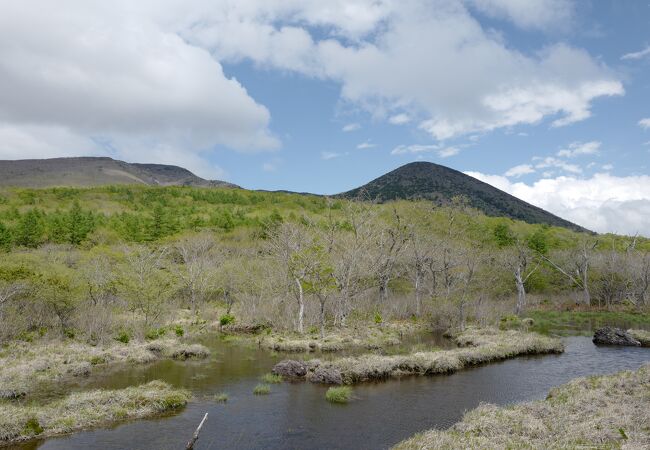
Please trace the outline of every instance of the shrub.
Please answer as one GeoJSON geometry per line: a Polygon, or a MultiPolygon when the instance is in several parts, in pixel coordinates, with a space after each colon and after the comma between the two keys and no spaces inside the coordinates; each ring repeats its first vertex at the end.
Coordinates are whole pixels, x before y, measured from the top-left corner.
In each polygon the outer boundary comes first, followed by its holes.
{"type": "Polygon", "coordinates": [[[129,343],[131,338],[128,332],[124,331],[121,331],[115,339],[116,340],[119,342],[126,344],[128,344],[129,343]]]}
{"type": "Polygon", "coordinates": [[[266,395],[270,394],[270,386],[267,384],[260,384],[256,385],[253,391],[254,395],[266,395]]]}
{"type": "Polygon", "coordinates": [[[225,314],[221,316],[220,315],[219,321],[221,326],[225,326],[231,324],[235,322],[235,318],[233,315],[229,314],[225,314]]]}
{"type": "Polygon", "coordinates": [[[346,403],[351,399],[352,389],[348,386],[342,386],[338,387],[330,387],[327,391],[325,396],[328,401],[334,403],[346,403]]]}
{"type": "Polygon", "coordinates": [[[166,329],[161,327],[162,328],[152,329],[148,330],[145,334],[145,338],[148,340],[154,340],[165,335],[166,331],[166,329]]]}
{"type": "Polygon", "coordinates": [[[76,335],[76,331],[74,329],[70,328],[65,328],[63,331],[63,333],[65,337],[70,339],[74,339],[76,335]]]}
{"type": "Polygon", "coordinates": [[[383,321],[383,319],[380,313],[379,312],[375,312],[374,317],[374,323],[377,324],[381,324],[383,321]]]}
{"type": "Polygon", "coordinates": [[[179,325],[175,325],[174,330],[176,336],[180,337],[184,336],[184,329],[179,325]]]}
{"type": "Polygon", "coordinates": [[[97,365],[104,364],[106,363],[106,359],[102,356],[93,356],[89,361],[91,365],[97,365]]]}
{"type": "Polygon", "coordinates": [[[23,431],[23,434],[28,435],[37,435],[42,434],[44,430],[40,424],[37,418],[33,417],[26,421],[23,431]]]}

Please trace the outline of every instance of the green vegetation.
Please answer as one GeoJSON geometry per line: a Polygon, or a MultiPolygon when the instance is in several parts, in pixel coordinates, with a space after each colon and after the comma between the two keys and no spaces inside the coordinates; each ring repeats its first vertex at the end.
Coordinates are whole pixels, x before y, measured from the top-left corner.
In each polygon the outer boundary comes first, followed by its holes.
{"type": "Polygon", "coordinates": [[[326,392],[325,398],[332,403],[346,403],[350,400],[352,393],[351,387],[347,386],[341,386],[337,387],[330,387],[326,392]]]}
{"type": "Polygon", "coordinates": [[[228,400],[229,399],[229,395],[227,393],[223,392],[219,393],[214,396],[214,401],[218,403],[226,403],[228,400]]]}
{"type": "Polygon", "coordinates": [[[259,384],[257,385],[256,385],[253,391],[254,395],[266,395],[270,394],[271,390],[270,386],[267,384],[259,384]]]}
{"type": "Polygon", "coordinates": [[[573,448],[647,448],[650,443],[650,409],[648,405],[648,393],[650,389],[650,364],[635,371],[625,371],[613,375],[579,378],[550,391],[546,400],[505,407],[483,405],[467,413],[462,420],[446,431],[432,430],[417,435],[393,447],[400,450],[473,448],[471,449],[516,448],[562,449],[573,448]]]}
{"type": "Polygon", "coordinates": [[[282,383],[284,378],[280,375],[275,374],[271,373],[267,373],[262,376],[261,379],[262,382],[268,384],[275,384],[282,383]]]}
{"type": "Polygon", "coordinates": [[[530,330],[546,333],[551,333],[563,335],[581,333],[588,335],[593,334],[593,330],[600,328],[607,325],[625,328],[636,328],[641,327],[650,329],[650,314],[633,310],[627,311],[563,311],[538,310],[534,311],[530,311],[526,314],[535,321],[530,330]]]}

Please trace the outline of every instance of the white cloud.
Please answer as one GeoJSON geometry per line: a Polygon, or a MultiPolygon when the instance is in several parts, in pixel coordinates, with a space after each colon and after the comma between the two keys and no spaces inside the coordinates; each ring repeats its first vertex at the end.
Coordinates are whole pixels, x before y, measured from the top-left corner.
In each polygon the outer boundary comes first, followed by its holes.
{"type": "Polygon", "coordinates": [[[585,179],[561,176],[556,178],[543,178],[531,184],[520,182],[512,182],[505,177],[474,172],[464,172],[467,174],[507,192],[521,199],[589,229],[599,232],[613,232],[631,235],[637,232],[650,238],[650,223],[647,219],[650,215],[650,175],[622,177],[618,177],[605,173],[599,173],[585,179]]]}
{"type": "Polygon", "coordinates": [[[344,126],[342,129],[343,132],[350,132],[355,131],[361,128],[361,125],[357,123],[352,123],[344,126]]]}
{"type": "Polygon", "coordinates": [[[435,144],[427,145],[413,144],[411,145],[400,145],[394,148],[391,152],[392,155],[415,154],[432,152],[440,149],[440,146],[435,144]]]}
{"type": "Polygon", "coordinates": [[[483,27],[473,14],[476,10],[509,20],[524,28],[543,28],[570,18],[571,4],[561,0],[532,0],[525,2],[510,0],[450,0],[397,2],[390,0],[335,0],[331,2],[287,0],[250,1],[244,2],[205,2],[204,9],[183,20],[176,19],[184,39],[208,48],[220,60],[231,61],[252,60],[255,64],[299,72],[313,77],[340,82],[342,99],[370,112],[375,117],[394,117],[396,112],[406,109],[424,118],[418,126],[439,140],[521,124],[534,124],[551,117],[554,126],[562,126],[590,117],[592,101],[603,96],[621,95],[625,92],[618,76],[583,50],[560,44],[527,53],[515,50],[501,35],[483,27]]]}
{"type": "MultiPolygon", "coordinates": [[[[177,163],[198,168],[197,173],[213,173],[205,157],[216,146],[225,146],[245,151],[276,148],[279,142],[268,130],[270,116],[267,109],[253,100],[239,82],[224,75],[221,64],[204,49],[188,44],[151,10],[142,11],[144,3],[133,9],[131,2],[117,0],[109,5],[99,2],[67,0],[57,5],[27,0],[13,3],[4,2],[0,19],[0,125],[5,133],[23,137],[20,143],[26,154],[37,157],[71,154],[107,154],[132,161],[141,160],[177,163]],[[58,151],[51,149],[55,142],[61,145],[58,151]],[[104,146],[93,145],[93,141],[102,141],[104,146]]],[[[0,158],[16,157],[15,151],[4,149],[0,158]]]]}
{"type": "Polygon", "coordinates": [[[325,152],[321,152],[321,159],[326,160],[328,160],[340,157],[342,155],[341,153],[331,152],[323,151],[325,152]]]}
{"type": "Polygon", "coordinates": [[[356,148],[359,149],[368,149],[376,147],[376,144],[372,143],[369,140],[362,143],[358,144],[356,148]]]}
{"type": "Polygon", "coordinates": [[[395,125],[402,125],[410,122],[411,120],[410,116],[407,115],[407,114],[401,113],[390,117],[388,121],[392,124],[395,125]]]}
{"type": "Polygon", "coordinates": [[[647,46],[646,48],[640,51],[625,54],[620,58],[623,60],[636,60],[641,59],[647,56],[650,56],[650,46],[647,46]]]}
{"type": "Polygon", "coordinates": [[[570,164],[562,160],[552,157],[534,157],[533,160],[536,161],[535,166],[536,169],[557,168],[568,172],[577,174],[583,172],[579,165],[574,164],[570,164]]]}
{"type": "Polygon", "coordinates": [[[266,172],[273,172],[277,170],[277,166],[276,163],[272,162],[266,162],[262,164],[262,170],[266,172]]]}
{"type": "Polygon", "coordinates": [[[446,148],[438,150],[437,153],[441,158],[446,158],[457,155],[460,151],[460,149],[456,147],[446,147],[446,148]]]}
{"type": "Polygon", "coordinates": [[[506,19],[511,21],[516,25],[522,28],[532,28],[543,29],[569,26],[573,13],[573,5],[571,1],[565,0],[467,0],[468,3],[490,17],[506,19]]]}
{"type": "Polygon", "coordinates": [[[507,177],[520,177],[524,175],[536,172],[536,170],[529,164],[522,164],[513,167],[506,171],[504,175],[507,177]]]}
{"type": "Polygon", "coordinates": [[[615,167],[611,164],[604,164],[606,165],[602,165],[602,169],[606,171],[609,171],[613,169],[615,167]]]}
{"type": "Polygon", "coordinates": [[[638,123],[638,125],[644,129],[650,129],[650,118],[642,118],[638,123]]]}
{"type": "Polygon", "coordinates": [[[562,157],[567,157],[571,158],[583,155],[588,155],[597,154],[601,146],[601,142],[597,141],[592,141],[588,142],[574,142],[569,144],[568,148],[559,150],[557,153],[557,156],[562,157]]]}

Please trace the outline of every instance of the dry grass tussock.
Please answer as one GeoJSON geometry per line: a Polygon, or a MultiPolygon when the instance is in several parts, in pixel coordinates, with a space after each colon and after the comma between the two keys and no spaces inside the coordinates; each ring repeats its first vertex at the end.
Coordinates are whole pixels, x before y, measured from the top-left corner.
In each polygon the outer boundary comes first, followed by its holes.
{"type": "Polygon", "coordinates": [[[287,352],[313,352],[317,351],[328,352],[334,352],[352,348],[380,349],[401,344],[403,336],[425,331],[426,327],[424,324],[406,321],[397,321],[370,326],[364,324],[333,330],[322,339],[316,334],[301,335],[297,334],[273,334],[261,337],[260,341],[263,346],[276,351],[287,352]]]}
{"type": "Polygon", "coordinates": [[[124,420],[148,417],[185,406],[190,397],[189,391],[176,389],[165,383],[158,381],[153,381],[147,384],[116,390],[98,390],[72,394],[62,399],[43,406],[37,406],[26,404],[0,403],[0,444],[25,440],[36,437],[59,435],[86,428],[110,424],[124,420]]]}
{"type": "Polygon", "coordinates": [[[210,351],[202,345],[194,344],[186,344],[172,338],[168,338],[145,343],[133,342],[126,344],[116,342],[106,345],[93,346],[78,342],[51,342],[38,344],[15,342],[0,351],[0,390],[14,391],[28,393],[38,388],[38,384],[63,380],[69,377],[89,376],[95,366],[104,367],[109,364],[128,363],[143,364],[162,358],[171,358],[183,360],[193,358],[206,358],[210,351]]]}
{"type": "Polygon", "coordinates": [[[306,377],[316,382],[320,378],[315,375],[324,371],[340,373],[343,383],[348,384],[408,375],[430,375],[454,372],[468,366],[481,364],[527,354],[561,353],[564,349],[562,342],[558,339],[548,337],[537,334],[513,330],[503,331],[491,328],[470,328],[455,338],[460,348],[449,350],[419,352],[405,355],[388,356],[367,354],[356,357],[347,357],[328,362],[317,362],[311,365],[311,370],[306,377]]]}
{"type": "Polygon", "coordinates": [[[520,404],[508,407],[499,407],[487,404],[482,405],[466,414],[463,420],[446,431],[432,430],[417,435],[395,446],[398,450],[471,448],[476,449],[511,448],[545,449],[604,448],[640,449],[650,447],[650,364],[635,371],[625,371],[613,375],[578,378],[562,386],[551,390],[546,400],[520,404]]]}
{"type": "Polygon", "coordinates": [[[643,347],[650,347],[650,331],[633,329],[628,330],[628,331],[632,336],[633,337],[640,342],[643,347]]]}

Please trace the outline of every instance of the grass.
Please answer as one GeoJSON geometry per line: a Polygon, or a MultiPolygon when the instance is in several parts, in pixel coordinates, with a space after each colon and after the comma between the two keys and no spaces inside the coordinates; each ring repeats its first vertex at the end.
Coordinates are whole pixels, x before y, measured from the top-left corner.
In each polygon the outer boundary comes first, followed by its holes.
{"type": "Polygon", "coordinates": [[[0,386],[4,389],[24,392],[28,394],[44,383],[59,382],[89,375],[94,371],[111,364],[127,363],[138,364],[148,363],[161,358],[171,358],[183,360],[197,358],[206,358],[210,353],[206,347],[196,344],[185,344],[173,338],[166,338],[147,343],[132,341],[128,344],[113,342],[103,345],[92,346],[81,342],[55,341],[39,343],[14,342],[5,347],[0,354],[0,386]]]}
{"type": "Polygon", "coordinates": [[[512,448],[546,449],[591,448],[605,449],[626,448],[633,449],[650,448],[650,409],[648,405],[650,389],[650,364],[635,371],[625,371],[613,375],[578,378],[564,385],[551,390],[546,400],[519,404],[508,407],[501,407],[485,404],[467,413],[462,420],[446,431],[432,430],[417,435],[397,445],[394,449],[403,450],[472,448],[477,449],[512,448]]]}
{"type": "Polygon", "coordinates": [[[280,375],[271,373],[267,373],[261,377],[261,381],[267,384],[275,384],[282,383],[284,378],[280,375]]]}
{"type": "Polygon", "coordinates": [[[257,385],[256,385],[253,391],[254,395],[266,395],[270,394],[271,390],[269,385],[267,384],[259,384],[257,385]]]}
{"type": "Polygon", "coordinates": [[[650,347],[650,331],[640,330],[631,329],[627,331],[636,339],[640,342],[643,347],[650,347]]]}
{"type": "Polygon", "coordinates": [[[564,311],[538,310],[525,313],[535,321],[530,330],[547,334],[552,333],[563,335],[576,334],[580,334],[591,335],[595,329],[608,325],[620,327],[625,329],[630,328],[645,328],[650,329],[650,314],[632,311],[564,311]]]}
{"type": "Polygon", "coordinates": [[[229,399],[229,395],[227,393],[223,392],[219,393],[214,396],[214,401],[218,403],[226,403],[228,400],[229,399]]]}
{"type": "Polygon", "coordinates": [[[37,437],[53,436],[102,425],[106,425],[132,419],[148,417],[184,407],[191,396],[187,390],[175,389],[165,383],[158,381],[153,381],[144,385],[115,390],[97,390],[71,394],[64,398],[44,405],[4,403],[0,403],[0,444],[22,441],[37,437]]]}
{"type": "Polygon", "coordinates": [[[350,400],[352,393],[352,389],[348,386],[340,386],[338,387],[330,387],[327,391],[325,397],[329,402],[334,403],[346,403],[350,400]]]}
{"type": "Polygon", "coordinates": [[[344,384],[350,384],[410,375],[430,375],[452,373],[467,367],[529,354],[559,353],[565,351],[562,342],[558,339],[548,337],[537,334],[513,330],[502,331],[491,328],[480,329],[476,328],[469,328],[455,339],[460,348],[447,350],[438,350],[391,356],[371,354],[342,358],[327,362],[325,361],[312,360],[307,378],[316,380],[315,374],[320,370],[339,374],[344,384]]]}

